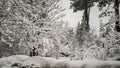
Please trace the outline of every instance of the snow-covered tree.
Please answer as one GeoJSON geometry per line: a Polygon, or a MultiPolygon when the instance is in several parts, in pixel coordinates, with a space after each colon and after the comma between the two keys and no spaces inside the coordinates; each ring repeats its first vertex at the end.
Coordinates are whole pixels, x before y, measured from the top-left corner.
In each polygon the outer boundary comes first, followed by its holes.
{"type": "MultiPolygon", "coordinates": [[[[54,51],[55,50],[59,50],[59,48],[61,45],[60,40],[62,40],[62,30],[63,22],[59,19],[64,16],[61,12],[65,10],[60,6],[60,0],[25,0],[1,0],[0,3],[1,3],[0,8],[0,12],[1,16],[0,20],[2,32],[1,33],[1,40],[0,45],[2,48],[3,44],[9,49],[14,48],[13,51],[17,53],[13,53],[16,54],[20,54],[20,52],[24,53],[29,55],[29,51],[37,53],[34,55],[38,55],[45,56],[46,53],[49,52],[53,53],[56,52],[58,53],[58,51],[54,51]],[[55,52],[50,51],[52,50],[55,52]],[[18,48],[18,49],[16,48],[17,46],[18,48]],[[16,49],[15,51],[14,49],[16,49]]],[[[12,53],[11,51],[10,52],[12,53]]]]}

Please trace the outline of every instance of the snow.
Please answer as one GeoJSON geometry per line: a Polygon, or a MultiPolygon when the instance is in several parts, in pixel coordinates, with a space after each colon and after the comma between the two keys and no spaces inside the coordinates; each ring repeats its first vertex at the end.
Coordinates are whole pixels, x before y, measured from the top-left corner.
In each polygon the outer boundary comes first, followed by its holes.
{"type": "Polygon", "coordinates": [[[15,63],[25,61],[23,60],[29,57],[30,56],[20,55],[12,55],[14,56],[5,57],[0,59],[0,68],[10,68],[10,64],[11,65],[15,63]]]}
{"type": "Polygon", "coordinates": [[[24,67],[28,68],[32,67],[30,68],[44,68],[42,67],[47,68],[120,68],[120,61],[108,60],[110,61],[105,61],[94,59],[77,60],[71,61],[66,58],[62,57],[62,59],[60,58],[61,59],[57,59],[50,57],[43,57],[37,56],[31,57],[23,55],[15,55],[11,56],[2,58],[0,58],[0,68],[23,68],[21,67],[25,68],[24,67]],[[66,59],[68,60],[65,60],[66,59]]]}
{"type": "Polygon", "coordinates": [[[34,65],[40,67],[42,67],[47,64],[47,61],[41,57],[40,56],[36,56],[34,57],[30,57],[25,59],[25,60],[22,64],[22,66],[26,66],[27,64],[27,66],[34,65]]]}

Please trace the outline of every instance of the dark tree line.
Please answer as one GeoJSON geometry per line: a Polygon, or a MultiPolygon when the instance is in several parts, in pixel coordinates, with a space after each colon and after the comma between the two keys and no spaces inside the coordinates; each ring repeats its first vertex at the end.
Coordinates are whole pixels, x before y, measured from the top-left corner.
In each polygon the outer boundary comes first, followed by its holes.
{"type": "MultiPolygon", "coordinates": [[[[115,28],[116,31],[119,32],[120,32],[120,28],[119,17],[119,7],[120,1],[118,0],[71,0],[71,8],[73,8],[74,12],[81,10],[84,10],[83,17],[83,22],[86,23],[85,26],[86,24],[85,29],[86,27],[85,31],[86,29],[88,33],[90,28],[89,23],[90,9],[90,7],[94,6],[94,3],[98,3],[98,6],[101,11],[104,7],[105,7],[109,5],[114,4],[113,9],[114,7],[115,12],[114,12],[116,17],[115,28]]],[[[104,14],[105,16],[109,13],[108,10],[107,8],[106,11],[100,14],[104,14]]]]}
{"type": "Polygon", "coordinates": [[[80,25],[80,23],[78,23],[77,32],[77,36],[80,43],[84,42],[81,40],[85,40],[84,37],[85,34],[83,33],[89,33],[90,28],[89,21],[90,12],[90,8],[94,6],[95,3],[98,3],[98,7],[100,11],[103,10],[104,7],[107,7],[106,10],[99,15],[101,17],[107,16],[111,14],[111,12],[113,12],[113,11],[108,11],[110,10],[107,8],[112,8],[113,7],[114,11],[115,18],[117,20],[113,23],[115,24],[114,28],[116,32],[120,32],[120,24],[119,20],[120,22],[119,18],[120,20],[119,15],[119,7],[120,1],[118,0],[71,0],[71,7],[74,11],[75,12],[83,10],[84,11],[83,14],[83,18],[80,25]],[[111,7],[109,6],[112,4],[114,4],[114,6],[111,7]]]}

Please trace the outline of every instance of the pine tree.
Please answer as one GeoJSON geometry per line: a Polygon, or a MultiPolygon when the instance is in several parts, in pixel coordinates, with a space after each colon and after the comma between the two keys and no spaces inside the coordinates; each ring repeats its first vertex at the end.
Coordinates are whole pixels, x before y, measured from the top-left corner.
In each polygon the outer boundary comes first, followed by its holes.
{"type": "Polygon", "coordinates": [[[85,27],[82,28],[85,28],[86,32],[89,32],[90,28],[89,23],[90,9],[93,5],[94,7],[94,0],[71,0],[71,8],[73,8],[74,12],[76,12],[80,10],[84,10],[83,17],[83,21],[81,22],[85,23],[85,27]]]}
{"type": "Polygon", "coordinates": [[[120,32],[120,28],[119,17],[119,7],[120,1],[118,0],[97,0],[99,4],[98,5],[99,9],[101,10],[105,7],[107,6],[107,9],[103,12],[102,12],[100,16],[106,16],[110,14],[110,13],[114,11],[109,11],[110,5],[113,4],[115,5],[113,7],[115,11],[114,10],[115,19],[116,17],[115,26],[115,30],[118,32],[120,32]]]}

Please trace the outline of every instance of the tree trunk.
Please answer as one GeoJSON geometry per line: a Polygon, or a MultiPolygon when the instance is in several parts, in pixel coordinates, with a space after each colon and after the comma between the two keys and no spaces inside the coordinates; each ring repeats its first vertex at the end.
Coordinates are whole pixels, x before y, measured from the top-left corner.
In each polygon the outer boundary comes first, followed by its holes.
{"type": "Polygon", "coordinates": [[[38,56],[38,53],[35,47],[34,46],[32,50],[31,48],[30,55],[31,56],[38,56]]]}
{"type": "Polygon", "coordinates": [[[0,43],[1,45],[2,35],[2,24],[0,20],[0,43]]]}
{"type": "Polygon", "coordinates": [[[85,20],[84,18],[85,23],[86,27],[85,25],[85,29],[88,33],[90,29],[89,24],[89,15],[90,9],[88,7],[88,0],[85,0],[85,5],[84,16],[85,20]]]}
{"type": "Polygon", "coordinates": [[[115,12],[116,19],[115,26],[115,30],[118,32],[120,32],[120,28],[119,15],[119,0],[115,0],[114,4],[115,12]]]}

